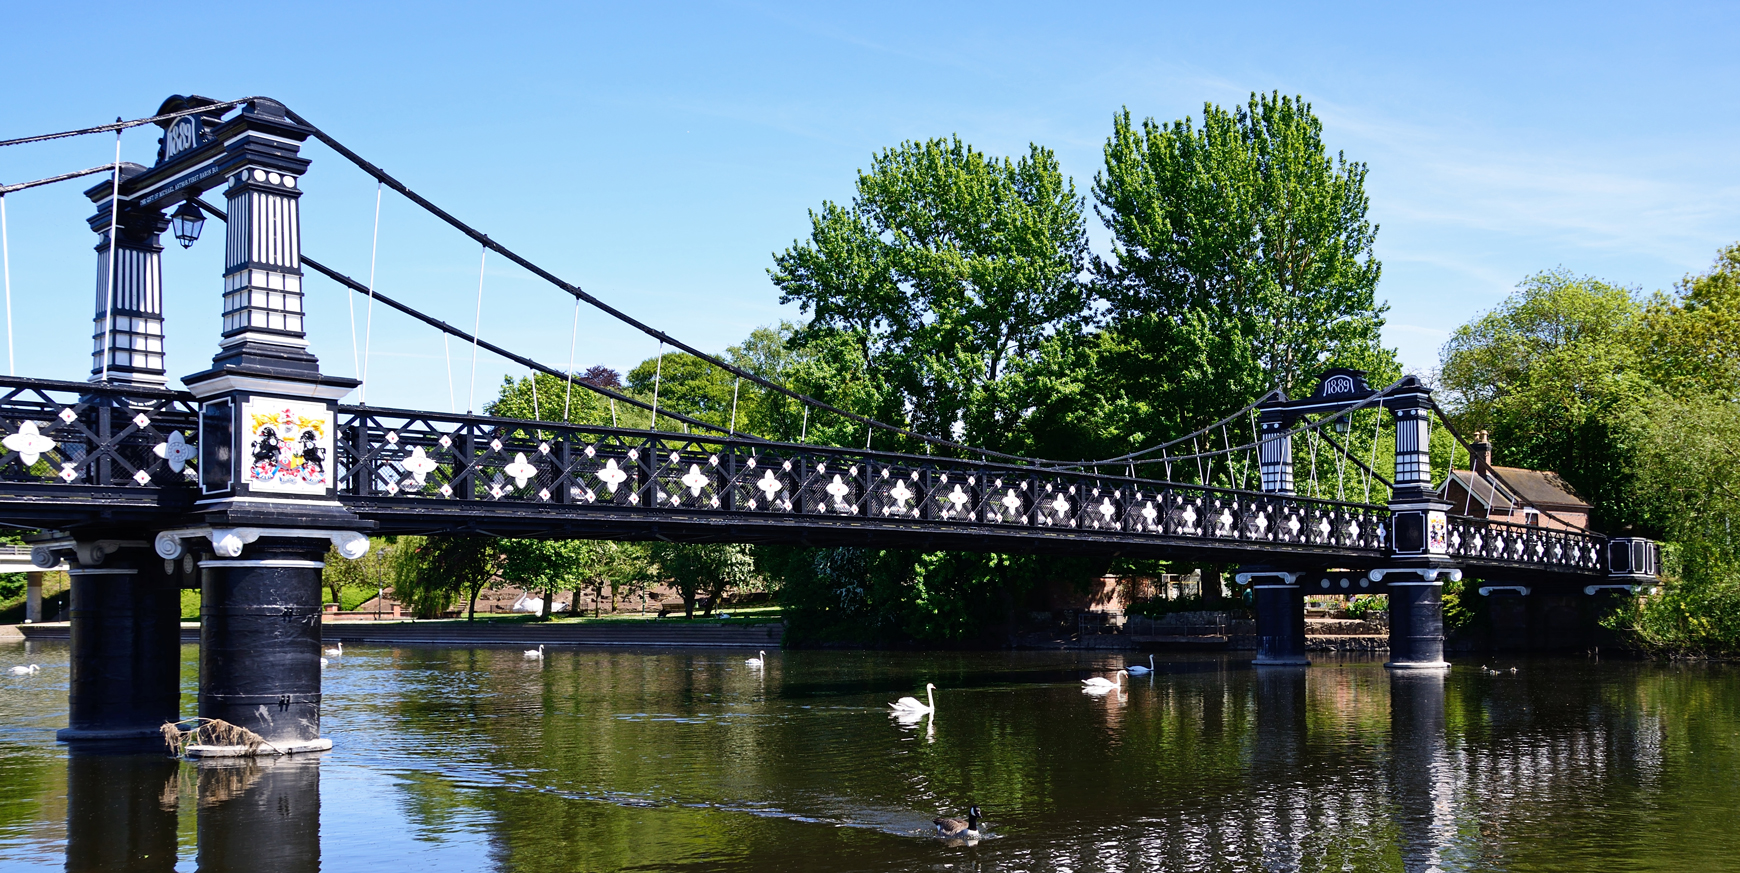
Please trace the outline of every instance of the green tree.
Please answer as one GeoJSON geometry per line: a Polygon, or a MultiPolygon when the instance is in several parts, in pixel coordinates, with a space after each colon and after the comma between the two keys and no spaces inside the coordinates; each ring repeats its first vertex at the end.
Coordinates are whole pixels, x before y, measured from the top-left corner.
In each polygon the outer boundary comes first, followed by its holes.
{"type": "Polygon", "coordinates": [[[1639,365],[1642,306],[1629,289],[1559,270],[1536,274],[1519,285],[1519,290],[1491,312],[1457,329],[1442,350],[1441,386],[1459,427],[1465,432],[1484,429],[1492,433],[1495,461],[1516,466],[1555,471],[1595,505],[1597,523],[1609,527],[1642,521],[1631,497],[1634,453],[1646,422],[1637,414],[1653,387],[1639,365]]]}
{"type": "Polygon", "coordinates": [[[1081,367],[1104,375],[1090,394],[1104,399],[1107,419],[1098,429],[1131,448],[1204,425],[1276,385],[1297,397],[1326,366],[1367,369],[1380,384],[1400,375],[1392,352],[1380,344],[1386,308],[1374,299],[1382,267],[1371,252],[1378,228],[1367,221],[1366,166],[1327,152],[1320,122],[1303,99],[1253,93],[1246,106],[1229,111],[1207,103],[1200,128],[1188,118],[1163,126],[1148,118],[1136,126],[1127,110],[1116,116],[1094,192],[1097,213],[1112,234],[1113,258],[1095,260],[1094,270],[1108,306],[1109,330],[1097,337],[1081,367]]]}
{"type": "MultiPolygon", "coordinates": [[[[587,388],[585,378],[560,379],[545,372],[518,378],[505,377],[496,398],[484,408],[488,415],[529,420],[564,421],[576,424],[646,429],[650,420],[650,413],[626,403],[616,402],[587,388]]],[[[619,393],[635,396],[633,392],[619,387],[614,389],[619,393]]],[[[644,402],[649,398],[636,397],[644,402]]]]}
{"type": "Polygon", "coordinates": [[[475,621],[475,602],[482,589],[495,583],[503,569],[504,557],[498,538],[483,535],[468,534],[429,537],[419,551],[418,572],[415,585],[421,589],[417,597],[434,599],[442,590],[449,593],[449,603],[454,595],[463,594],[467,601],[467,621],[475,621]]]}
{"type": "MultiPolygon", "coordinates": [[[[770,276],[786,303],[796,302],[812,319],[793,339],[798,347],[834,341],[833,352],[849,351],[865,378],[850,381],[852,411],[992,448],[1011,450],[1031,442],[1023,427],[1030,412],[1044,401],[1020,375],[1039,361],[1051,336],[1078,330],[1089,312],[1082,277],[1088,251],[1081,201],[1050,150],[1034,145],[1018,160],[990,158],[955,138],[904,143],[875,155],[869,171],[859,173],[853,202],[847,207],[829,201],[810,213],[811,235],[776,256],[770,276]]],[[[852,426],[853,442],[863,439],[862,427],[852,426]]]]}
{"type": "MultiPolygon", "coordinates": [[[[600,611],[603,591],[607,586],[611,592],[613,612],[619,597],[644,592],[654,580],[653,565],[647,546],[641,543],[606,541],[594,542],[595,556],[582,581],[593,594],[595,615],[600,611]]],[[[574,590],[574,609],[578,609],[580,588],[574,590]]]]}
{"type": "MultiPolygon", "coordinates": [[[[734,377],[724,370],[692,355],[679,352],[668,352],[644,361],[629,372],[626,383],[629,392],[640,398],[657,398],[659,409],[687,415],[722,428],[728,425],[732,399],[734,377]]],[[[659,429],[674,430],[682,429],[684,425],[661,416],[659,429]]]]}
{"type": "Polygon", "coordinates": [[[1683,279],[1675,296],[1658,294],[1651,300],[1643,318],[1644,339],[1641,359],[1652,381],[1673,395],[1710,397],[1740,403],[1740,243],[1723,248],[1709,272],[1683,279]]]}
{"type": "Polygon", "coordinates": [[[704,612],[710,616],[728,589],[748,584],[754,578],[755,566],[750,546],[737,544],[692,544],[659,542],[651,545],[651,555],[664,575],[669,578],[683,598],[685,617],[692,619],[697,598],[701,592],[711,596],[704,612]]]}
{"type": "MultiPolygon", "coordinates": [[[[535,591],[542,594],[541,620],[548,620],[552,612],[555,593],[565,588],[573,588],[595,570],[599,556],[598,544],[583,540],[521,539],[502,539],[498,545],[501,555],[499,574],[502,581],[528,592],[535,591]]],[[[570,609],[578,609],[577,597],[570,609]]]]}

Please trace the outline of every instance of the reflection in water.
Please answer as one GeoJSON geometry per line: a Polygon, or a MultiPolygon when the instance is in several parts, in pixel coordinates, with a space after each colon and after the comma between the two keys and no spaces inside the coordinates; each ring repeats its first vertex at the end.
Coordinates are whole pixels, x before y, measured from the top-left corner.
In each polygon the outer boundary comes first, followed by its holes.
{"type": "Polygon", "coordinates": [[[1393,870],[1722,869],[1740,855],[1740,838],[1726,812],[1740,806],[1740,670],[1558,660],[1525,662],[1520,673],[1391,674],[1373,660],[1254,670],[1237,658],[1175,656],[1119,693],[1082,695],[1081,678],[1106,674],[1111,661],[1072,653],[785,652],[756,672],[735,652],[551,651],[538,663],[511,649],[352,648],[326,673],[327,721],[336,751],[320,757],[178,764],[163,759],[71,757],[47,740],[64,708],[64,661],[45,651],[43,675],[0,698],[0,868],[168,870],[176,853],[178,795],[181,870],[427,869],[541,871],[644,869],[675,870],[1393,870]],[[946,845],[930,820],[983,808],[985,837],[975,845],[946,845]],[[939,711],[915,719],[891,717],[885,703],[932,681],[942,688],[939,711]]]}
{"type": "Polygon", "coordinates": [[[198,763],[198,863],[200,871],[251,871],[255,873],[313,873],[320,869],[320,755],[295,755],[238,759],[208,759],[198,763]]]}
{"type": "Polygon", "coordinates": [[[1391,799],[1396,810],[1403,868],[1410,873],[1440,869],[1442,851],[1454,836],[1455,824],[1452,808],[1454,791],[1447,754],[1445,732],[1445,675],[1439,670],[1396,670],[1390,674],[1392,754],[1390,764],[1391,799]]]}
{"type": "Polygon", "coordinates": [[[67,762],[66,867],[68,871],[172,871],[176,863],[178,811],[177,762],[162,755],[80,753],[70,754],[67,762]]]}

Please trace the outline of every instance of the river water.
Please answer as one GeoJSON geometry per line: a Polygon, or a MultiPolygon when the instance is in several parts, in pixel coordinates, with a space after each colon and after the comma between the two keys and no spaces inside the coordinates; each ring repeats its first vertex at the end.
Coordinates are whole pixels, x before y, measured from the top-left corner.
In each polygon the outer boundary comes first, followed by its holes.
{"type": "MultiPolygon", "coordinates": [[[[0,870],[744,870],[863,871],[1408,870],[1740,870],[1740,668],[1572,659],[1495,660],[1500,676],[1460,662],[1448,675],[1397,675],[1374,661],[1324,659],[1310,668],[1250,668],[1247,656],[1160,655],[1156,672],[1104,697],[1084,694],[1079,679],[1112,669],[1124,659],[1099,653],[965,653],[771,652],[765,669],[746,667],[748,652],[550,649],[540,662],[514,649],[350,647],[326,669],[324,731],[336,748],[324,755],[203,768],[155,755],[72,755],[52,738],[65,719],[67,651],[62,645],[0,647],[0,666],[31,660],[44,668],[32,677],[0,676],[0,870]],[[978,804],[987,816],[982,839],[971,845],[936,840],[929,819],[978,804]],[[902,724],[884,704],[916,692],[937,684],[935,716],[902,724]]],[[[184,649],[189,713],[198,652],[184,649]]]]}

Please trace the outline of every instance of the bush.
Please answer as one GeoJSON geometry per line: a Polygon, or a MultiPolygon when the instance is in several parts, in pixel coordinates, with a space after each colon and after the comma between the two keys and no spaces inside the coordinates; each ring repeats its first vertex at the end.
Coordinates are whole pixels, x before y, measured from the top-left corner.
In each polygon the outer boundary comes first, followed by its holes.
{"type": "Polygon", "coordinates": [[[1362,620],[1369,620],[1374,613],[1388,613],[1388,597],[1384,594],[1373,594],[1371,595],[1357,595],[1350,600],[1346,608],[1347,618],[1362,620]]]}

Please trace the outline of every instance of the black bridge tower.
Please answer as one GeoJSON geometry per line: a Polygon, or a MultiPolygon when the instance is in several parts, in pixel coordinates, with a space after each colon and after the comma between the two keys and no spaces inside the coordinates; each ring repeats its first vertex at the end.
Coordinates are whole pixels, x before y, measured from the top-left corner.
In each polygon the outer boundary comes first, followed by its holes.
{"type": "MultiPolygon", "coordinates": [[[[1390,504],[1389,557],[1381,567],[1358,570],[1296,565],[1242,567],[1235,578],[1252,585],[1257,616],[1258,654],[1253,663],[1260,666],[1306,665],[1303,576],[1326,573],[1341,579],[1341,585],[1353,593],[1388,593],[1390,600],[1389,668],[1434,669],[1446,667],[1441,593],[1444,580],[1459,580],[1462,572],[1449,556],[1447,503],[1432,490],[1430,452],[1431,393],[1416,377],[1408,376],[1378,401],[1393,414],[1396,431],[1396,475],[1390,504]]],[[[1294,494],[1291,430],[1306,415],[1318,415],[1321,422],[1364,404],[1369,405],[1375,394],[1362,371],[1337,368],[1321,373],[1313,396],[1292,402],[1282,396],[1260,408],[1259,455],[1263,492],[1285,497],[1294,494]]]]}
{"type": "MultiPolygon", "coordinates": [[[[199,403],[197,497],[187,513],[167,516],[155,529],[81,530],[38,542],[39,564],[70,557],[73,569],[73,677],[67,740],[156,736],[162,723],[178,719],[179,589],[197,585],[202,592],[199,714],[250,729],[286,753],[331,748],[320,736],[321,570],[330,546],[352,560],[366,554],[368,525],[336,501],[334,458],[336,402],[361,383],[322,374],[305,338],[299,222],[300,178],[310,163],[298,153],[309,132],[288,119],[280,103],[257,98],[225,120],[226,109],[168,119],[155,167],[123,166],[117,203],[111,201],[114,179],[87,191],[100,209],[90,222],[101,238],[92,382],[157,388],[166,384],[159,235],[168,227],[167,208],[196,209],[200,194],[220,186],[227,201],[222,338],[210,368],[182,379],[199,403]]],[[[159,115],[214,104],[203,98],[177,96],[165,102],[159,115]]],[[[195,747],[193,755],[239,755],[241,748],[195,747]]]]}

